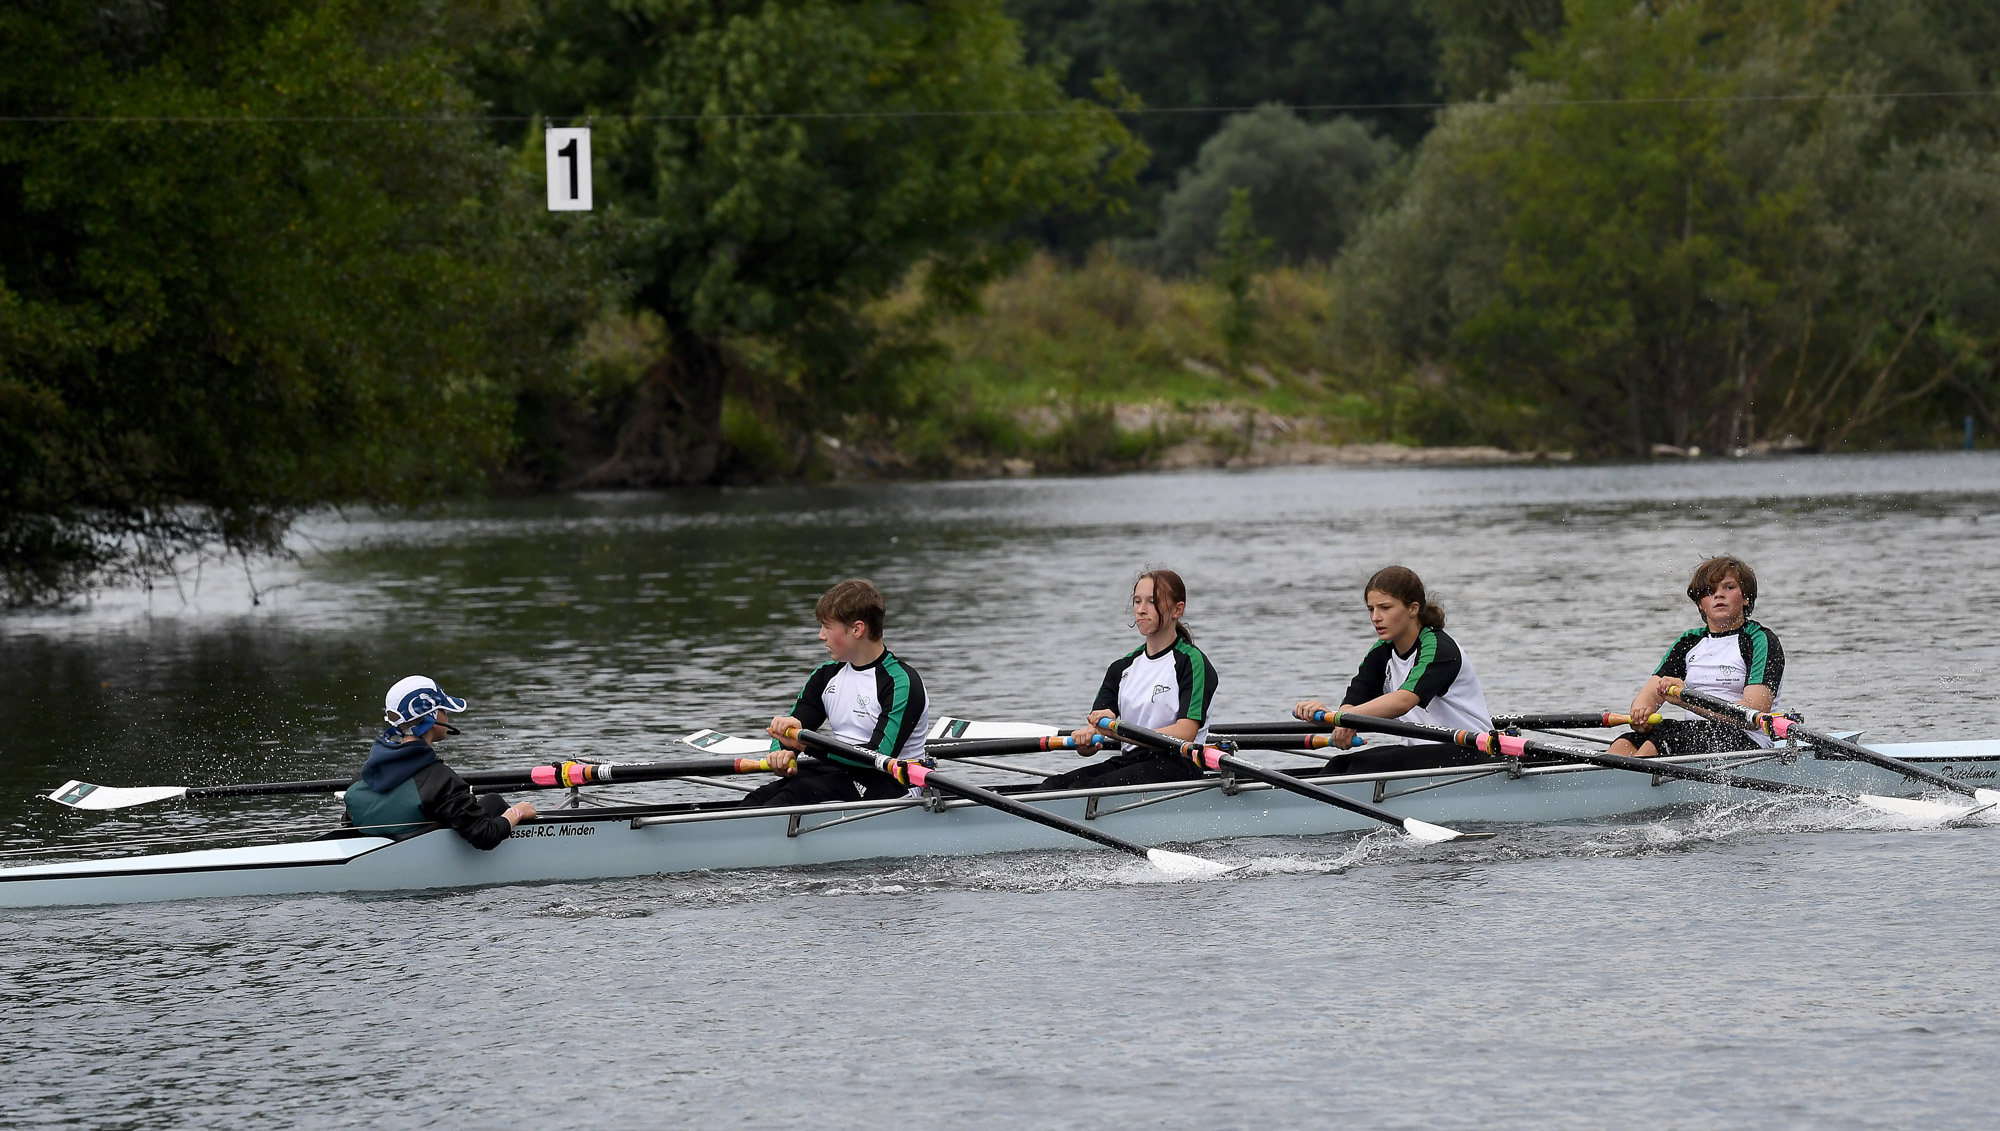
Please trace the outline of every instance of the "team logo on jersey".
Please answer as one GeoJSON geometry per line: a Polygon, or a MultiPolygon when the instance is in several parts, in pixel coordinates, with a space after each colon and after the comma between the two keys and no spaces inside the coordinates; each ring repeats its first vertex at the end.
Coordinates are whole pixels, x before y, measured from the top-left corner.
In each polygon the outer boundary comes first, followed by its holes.
{"type": "Polygon", "coordinates": [[[1172,690],[1168,685],[1156,684],[1153,689],[1151,699],[1156,700],[1161,694],[1169,692],[1172,690]]]}
{"type": "Polygon", "coordinates": [[[871,710],[868,696],[857,693],[856,700],[857,706],[860,711],[865,713],[871,710]]]}

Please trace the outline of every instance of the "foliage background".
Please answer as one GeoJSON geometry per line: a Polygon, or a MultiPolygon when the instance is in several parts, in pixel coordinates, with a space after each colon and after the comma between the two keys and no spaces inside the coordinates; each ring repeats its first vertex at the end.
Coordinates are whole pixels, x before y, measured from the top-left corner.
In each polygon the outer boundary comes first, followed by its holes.
{"type": "Polygon", "coordinates": [[[105,6],[21,0],[0,13],[0,600],[53,600],[120,577],[153,578],[196,555],[274,553],[297,514],[326,505],[416,505],[473,491],[674,484],[833,474],[991,474],[1003,464],[1079,470],[1148,466],[1235,412],[1317,442],[1473,443],[1600,456],[1955,444],[1964,418],[2000,432],[1996,216],[2000,13],[1944,0],[1289,0],[1260,4],[1179,0],[439,0],[138,0],[105,6]],[[539,123],[582,119],[596,127],[599,212],[552,216],[541,209],[539,123]]]}

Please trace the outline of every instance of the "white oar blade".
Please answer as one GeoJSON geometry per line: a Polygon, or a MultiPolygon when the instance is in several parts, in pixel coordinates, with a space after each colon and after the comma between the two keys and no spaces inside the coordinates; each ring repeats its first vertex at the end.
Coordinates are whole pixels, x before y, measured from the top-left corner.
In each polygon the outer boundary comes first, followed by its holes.
{"type": "Polygon", "coordinates": [[[122,788],[106,787],[75,781],[71,781],[48,795],[49,799],[73,808],[88,810],[112,810],[177,798],[187,794],[187,787],[181,786],[122,788]]]}
{"type": "Polygon", "coordinates": [[[1405,818],[1402,825],[1409,835],[1423,843],[1438,843],[1459,838],[1462,834],[1454,830],[1425,822],[1412,818],[1405,818]]]}
{"type": "Polygon", "coordinates": [[[1975,798],[1980,805],[1989,807],[2000,804],[2000,791],[1982,788],[1977,788],[1975,792],[1975,798]]]}
{"type": "Polygon", "coordinates": [[[1234,869],[1230,866],[1187,854],[1154,848],[1147,851],[1148,860],[1163,871],[1178,877],[1190,878],[1216,876],[1234,869]]]}
{"type": "Polygon", "coordinates": [[[685,736],[681,739],[683,743],[712,754],[735,757],[760,756],[770,752],[770,740],[740,738],[710,729],[705,729],[685,736]]]}
{"type": "Polygon", "coordinates": [[[1914,799],[1862,794],[1857,799],[1861,804],[1883,812],[1914,819],[1944,821],[1959,818],[1973,811],[1966,806],[1914,799]]]}

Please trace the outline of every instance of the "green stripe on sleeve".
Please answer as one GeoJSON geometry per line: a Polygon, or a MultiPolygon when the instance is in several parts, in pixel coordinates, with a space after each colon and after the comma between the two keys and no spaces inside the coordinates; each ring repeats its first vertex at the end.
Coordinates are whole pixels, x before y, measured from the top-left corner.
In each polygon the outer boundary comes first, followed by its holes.
{"type": "Polygon", "coordinates": [[[891,678],[892,692],[889,704],[885,705],[883,721],[884,748],[877,752],[895,758],[909,736],[905,731],[907,711],[910,698],[911,681],[907,671],[893,655],[885,651],[883,658],[884,671],[891,678]]]}
{"type": "Polygon", "coordinates": [[[1437,640],[1435,630],[1425,627],[1420,633],[1416,660],[1409,674],[1400,686],[1399,690],[1415,692],[1419,681],[1437,654],[1437,640]]]}
{"type": "Polygon", "coordinates": [[[1765,631],[1753,622],[1745,622],[1744,631],[1749,638],[1752,646],[1749,669],[1746,679],[1746,686],[1766,684],[1766,673],[1769,654],[1769,640],[1765,631]]]}
{"type": "Polygon", "coordinates": [[[1177,641],[1176,646],[1189,659],[1190,671],[1190,689],[1188,713],[1186,717],[1198,722],[1204,721],[1206,695],[1209,675],[1205,658],[1201,651],[1185,641],[1177,641]]]}

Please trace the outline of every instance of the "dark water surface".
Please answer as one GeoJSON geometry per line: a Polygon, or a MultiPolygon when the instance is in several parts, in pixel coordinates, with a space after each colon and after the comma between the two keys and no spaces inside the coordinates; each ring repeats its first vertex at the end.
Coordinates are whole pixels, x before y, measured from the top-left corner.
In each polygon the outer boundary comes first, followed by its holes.
{"type": "MultiPolygon", "coordinates": [[[[1593,1126],[1632,1118],[1663,1126],[1986,1126],[2000,1038],[2000,828],[1912,831],[1806,805],[1757,802],[1586,827],[1505,827],[1494,842],[1421,848],[1393,836],[1238,841],[1203,850],[1251,867],[1218,881],[1160,884],[1121,857],[1081,852],[717,874],[415,896],[325,897],[0,914],[4,1124],[187,1125],[743,1124],[1593,1126]]],[[[1423,572],[1500,710],[1616,708],[1693,613],[1678,590],[1701,555],[1730,550],[1760,570],[1760,618],[1787,646],[1786,705],[1881,739],[1992,737],[2000,726],[2000,457],[1955,454],[1607,468],[1299,470],[1082,480],[587,497],[494,504],[425,519],[314,523],[295,566],[207,571],[180,588],[111,595],[80,609],[0,618],[0,848],[95,844],[110,837],[303,834],[330,822],[327,800],[242,801],[79,815],[33,797],[72,776],[116,785],[336,776],[358,765],[388,683],[421,671],[473,702],[451,759],[466,769],[577,755],[630,760],[670,755],[672,737],[706,725],[746,733],[788,702],[816,657],[810,601],[832,579],[866,574],[889,591],[891,647],[923,672],[937,708],[960,716],[1068,721],[1082,714],[1108,660],[1130,647],[1125,586],[1141,563],[1175,565],[1192,585],[1190,623],[1221,674],[1218,717],[1270,718],[1300,695],[1336,695],[1370,637],[1356,588],[1373,567],[1399,560],[1423,572]]]]}

